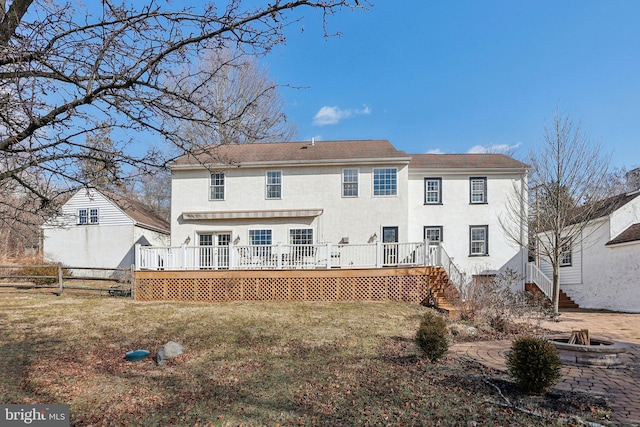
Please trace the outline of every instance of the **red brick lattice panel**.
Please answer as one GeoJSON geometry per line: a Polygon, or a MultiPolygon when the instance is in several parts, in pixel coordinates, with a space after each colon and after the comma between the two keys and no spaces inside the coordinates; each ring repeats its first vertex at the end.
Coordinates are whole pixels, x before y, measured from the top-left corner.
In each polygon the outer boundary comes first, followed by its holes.
{"type": "Polygon", "coordinates": [[[283,301],[400,301],[420,303],[428,297],[430,288],[443,280],[442,268],[421,267],[419,268],[403,268],[344,270],[340,269],[322,270],[291,270],[269,271],[264,270],[222,271],[137,271],[135,275],[135,299],[145,301],[161,300],[180,301],[208,301],[213,302],[262,300],[283,301]]]}

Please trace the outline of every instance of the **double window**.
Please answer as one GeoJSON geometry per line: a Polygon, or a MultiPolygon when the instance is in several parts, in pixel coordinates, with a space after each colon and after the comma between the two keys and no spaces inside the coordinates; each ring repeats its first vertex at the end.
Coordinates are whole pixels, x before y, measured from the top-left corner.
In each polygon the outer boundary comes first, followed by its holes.
{"type": "Polygon", "coordinates": [[[342,197],[358,197],[358,169],[344,169],[342,175],[342,197]]]}
{"type": "Polygon", "coordinates": [[[397,168],[377,168],[373,170],[373,196],[393,196],[397,195],[397,168]]]}
{"type": "Polygon", "coordinates": [[[480,226],[470,226],[470,256],[485,256],[489,255],[488,246],[488,225],[482,225],[480,226]]]}
{"type": "Polygon", "coordinates": [[[487,204],[487,177],[470,177],[470,204],[487,204]]]}
{"type": "Polygon", "coordinates": [[[78,224],[82,225],[91,224],[99,224],[99,216],[97,208],[84,208],[78,210],[78,224]]]}
{"type": "Polygon", "coordinates": [[[282,199],[282,171],[266,171],[266,199],[282,199]]]}
{"type": "Polygon", "coordinates": [[[224,200],[225,196],[225,176],[224,172],[213,172],[210,176],[210,200],[224,200]]]}
{"type": "Polygon", "coordinates": [[[442,204],[442,178],[425,178],[424,181],[425,191],[424,204],[442,204]]]}

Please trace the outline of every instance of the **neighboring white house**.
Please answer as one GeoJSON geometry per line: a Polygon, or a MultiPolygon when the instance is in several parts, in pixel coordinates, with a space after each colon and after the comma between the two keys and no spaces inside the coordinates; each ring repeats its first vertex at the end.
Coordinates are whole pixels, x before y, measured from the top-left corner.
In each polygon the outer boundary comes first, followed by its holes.
{"type": "Polygon", "coordinates": [[[318,244],[329,243],[343,247],[378,242],[422,242],[424,238],[442,243],[458,267],[469,273],[499,269],[509,266],[522,273],[527,255],[508,240],[498,221],[514,188],[525,188],[528,168],[525,164],[501,154],[413,155],[397,150],[387,140],[363,140],[230,145],[218,147],[200,156],[183,156],[172,165],[171,246],[192,245],[233,245],[318,244]]]}
{"type": "MultiPolygon", "coordinates": [[[[560,288],[582,308],[601,309],[632,312],[640,312],[640,184],[632,177],[640,175],[640,169],[636,169],[628,174],[629,192],[612,197],[604,201],[598,215],[585,229],[580,243],[575,245],[564,253],[560,270],[560,288]]],[[[548,277],[552,276],[551,266],[543,261],[540,268],[548,277]]]]}
{"type": "Polygon", "coordinates": [[[43,254],[46,261],[59,262],[72,267],[127,268],[134,264],[134,244],[149,245],[168,245],[170,240],[169,224],[140,203],[106,191],[92,188],[78,190],[62,207],[60,215],[50,219],[42,226],[43,234],[43,254]]]}

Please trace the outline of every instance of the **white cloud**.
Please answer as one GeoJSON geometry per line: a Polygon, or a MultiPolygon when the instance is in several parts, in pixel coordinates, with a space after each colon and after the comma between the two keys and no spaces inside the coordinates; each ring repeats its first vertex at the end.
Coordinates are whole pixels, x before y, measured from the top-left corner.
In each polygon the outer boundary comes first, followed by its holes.
{"type": "Polygon", "coordinates": [[[431,149],[426,152],[426,154],[444,154],[446,153],[438,148],[434,149],[431,149]]]}
{"type": "Polygon", "coordinates": [[[371,114],[371,108],[365,105],[362,109],[349,109],[343,110],[336,106],[331,107],[329,106],[325,106],[321,107],[314,117],[313,124],[317,126],[334,125],[345,119],[360,115],[367,115],[371,114]]]}
{"type": "Polygon", "coordinates": [[[514,145],[502,144],[496,144],[488,146],[476,145],[471,148],[466,152],[472,154],[481,153],[479,154],[486,153],[497,153],[506,154],[510,153],[519,147],[521,144],[520,142],[514,145]]]}

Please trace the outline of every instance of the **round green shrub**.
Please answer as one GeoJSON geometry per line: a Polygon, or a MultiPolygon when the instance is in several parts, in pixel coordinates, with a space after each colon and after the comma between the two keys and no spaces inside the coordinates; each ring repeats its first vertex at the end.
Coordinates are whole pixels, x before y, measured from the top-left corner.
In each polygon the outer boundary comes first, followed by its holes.
{"type": "Polygon", "coordinates": [[[445,355],[448,349],[447,332],[446,323],[442,317],[432,312],[427,312],[423,318],[416,334],[416,344],[431,361],[436,361],[445,355]]]}
{"type": "Polygon", "coordinates": [[[512,344],[511,349],[507,356],[507,366],[509,376],[515,381],[519,388],[525,392],[533,394],[542,394],[546,391],[559,380],[561,376],[561,360],[553,343],[542,338],[528,336],[516,339],[512,344]]]}

